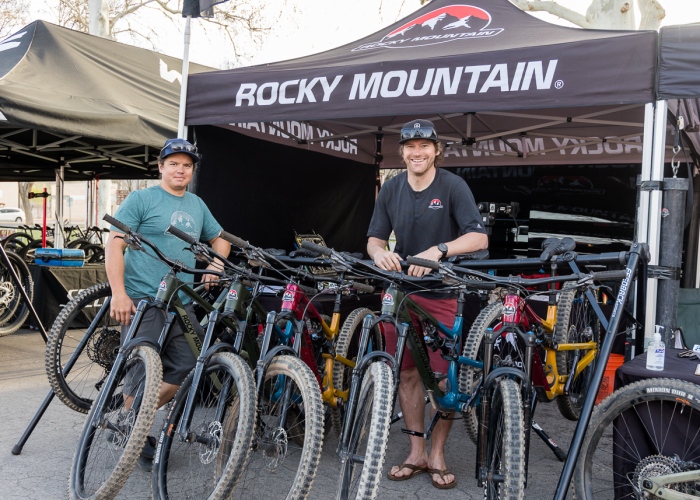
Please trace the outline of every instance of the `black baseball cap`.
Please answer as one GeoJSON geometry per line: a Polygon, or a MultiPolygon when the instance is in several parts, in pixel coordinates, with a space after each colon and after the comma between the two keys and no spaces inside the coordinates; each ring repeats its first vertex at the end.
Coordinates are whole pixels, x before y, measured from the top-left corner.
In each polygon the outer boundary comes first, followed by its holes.
{"type": "Polygon", "coordinates": [[[201,155],[197,151],[197,147],[184,139],[176,138],[167,140],[159,155],[159,161],[161,161],[172,154],[181,153],[187,154],[192,159],[194,163],[198,163],[201,159],[201,155]]]}
{"type": "Polygon", "coordinates": [[[438,140],[438,136],[434,124],[430,120],[417,119],[404,124],[401,130],[399,145],[413,139],[425,139],[437,142],[438,140]]]}

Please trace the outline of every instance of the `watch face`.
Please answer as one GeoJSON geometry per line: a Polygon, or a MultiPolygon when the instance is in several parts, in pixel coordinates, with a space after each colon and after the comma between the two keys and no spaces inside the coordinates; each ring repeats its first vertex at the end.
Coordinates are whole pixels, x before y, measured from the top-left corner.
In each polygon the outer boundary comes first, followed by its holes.
{"type": "Polygon", "coordinates": [[[437,245],[438,250],[439,250],[443,253],[443,257],[445,257],[448,251],[448,248],[446,244],[445,243],[441,243],[437,245]]]}

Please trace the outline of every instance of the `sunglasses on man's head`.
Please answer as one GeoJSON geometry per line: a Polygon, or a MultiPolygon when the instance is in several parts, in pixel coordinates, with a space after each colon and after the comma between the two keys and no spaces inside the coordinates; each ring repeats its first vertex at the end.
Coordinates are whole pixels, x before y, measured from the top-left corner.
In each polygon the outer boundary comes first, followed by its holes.
{"type": "Polygon", "coordinates": [[[401,140],[420,139],[424,139],[437,140],[437,135],[433,127],[413,127],[409,128],[401,128],[401,140]]]}
{"type": "Polygon", "coordinates": [[[166,144],[161,151],[169,148],[173,151],[198,152],[196,146],[186,141],[174,141],[166,144]]]}

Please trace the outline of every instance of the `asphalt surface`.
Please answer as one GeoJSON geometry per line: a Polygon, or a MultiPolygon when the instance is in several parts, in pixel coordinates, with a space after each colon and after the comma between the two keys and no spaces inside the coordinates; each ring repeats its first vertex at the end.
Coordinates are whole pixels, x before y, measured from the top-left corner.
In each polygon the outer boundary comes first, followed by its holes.
{"type": "MultiPolygon", "coordinates": [[[[11,453],[49,391],[49,386],[44,369],[44,341],[37,331],[21,330],[14,334],[0,338],[0,499],[62,499],[67,497],[69,468],[85,416],[69,409],[55,397],[18,456],[11,453]]],[[[476,448],[466,435],[461,422],[455,421],[446,449],[447,465],[457,477],[457,487],[451,490],[439,490],[433,487],[428,474],[421,474],[407,481],[397,482],[382,479],[379,495],[381,499],[414,499],[483,498],[483,494],[474,477],[474,468],[476,448]]],[[[562,465],[533,432],[531,445],[529,475],[526,498],[538,499],[553,498],[562,465]]],[[[330,435],[324,444],[321,463],[309,499],[334,499],[337,490],[338,462],[335,452],[337,440],[330,435]]],[[[561,417],[554,403],[538,405],[536,420],[562,448],[567,449],[575,424],[561,417]]],[[[408,439],[400,430],[401,421],[392,427],[384,470],[384,474],[394,465],[401,463],[407,454],[408,439]]],[[[150,475],[136,468],[118,497],[131,499],[150,498],[150,475]]],[[[264,492],[258,492],[257,500],[267,499],[264,492]]]]}

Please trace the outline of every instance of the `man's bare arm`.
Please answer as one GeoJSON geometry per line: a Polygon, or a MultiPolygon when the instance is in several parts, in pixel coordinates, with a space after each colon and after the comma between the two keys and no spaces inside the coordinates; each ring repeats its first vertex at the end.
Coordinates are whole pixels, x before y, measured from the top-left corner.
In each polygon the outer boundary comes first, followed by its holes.
{"type": "Polygon", "coordinates": [[[130,323],[131,314],[136,310],[131,299],[127,294],[124,283],[124,252],[127,246],[123,239],[123,233],[114,231],[110,231],[105,248],[105,268],[110,285],[112,297],[110,304],[110,316],[121,324],[126,325],[130,323]]]}

